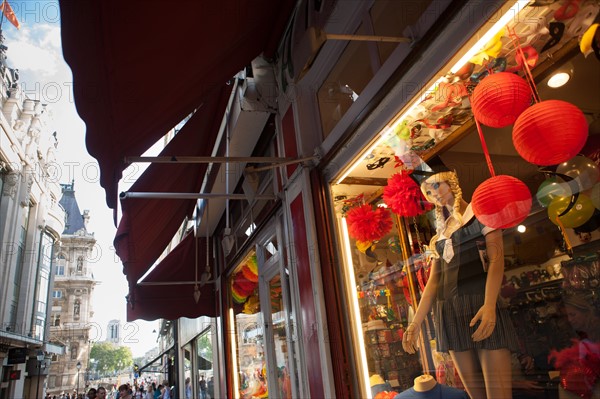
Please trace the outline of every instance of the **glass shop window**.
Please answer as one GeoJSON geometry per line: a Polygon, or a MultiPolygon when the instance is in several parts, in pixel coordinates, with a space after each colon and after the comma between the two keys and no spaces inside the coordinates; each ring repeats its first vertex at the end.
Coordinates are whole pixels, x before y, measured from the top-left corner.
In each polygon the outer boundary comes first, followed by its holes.
{"type": "MultiPolygon", "coordinates": [[[[319,106],[322,128],[324,138],[328,136],[335,126],[362,92],[365,87],[374,75],[370,60],[369,49],[369,43],[356,41],[349,43],[339,59],[319,89],[317,95],[319,106]]],[[[366,34],[362,24],[355,33],[357,34],[366,34]]]]}
{"type": "Polygon", "coordinates": [[[231,341],[232,356],[234,364],[234,388],[242,399],[250,399],[256,397],[267,398],[269,394],[267,375],[267,369],[265,353],[265,337],[263,316],[261,310],[258,289],[258,265],[255,251],[251,251],[233,272],[230,281],[231,305],[229,322],[234,331],[231,341]]]}
{"type": "Polygon", "coordinates": [[[213,398],[214,396],[215,383],[213,366],[212,362],[213,356],[213,330],[210,328],[196,339],[197,371],[198,388],[200,392],[204,392],[207,393],[209,398],[213,398]]]}
{"type": "MultiPolygon", "coordinates": [[[[409,7],[405,2],[391,0],[380,0],[375,2],[370,11],[370,15],[373,27],[374,34],[378,36],[403,37],[410,37],[411,33],[410,26],[415,24],[430,4],[432,1],[425,1],[411,2],[409,7]]],[[[376,42],[381,65],[385,62],[394,49],[397,47],[397,43],[376,42]]]]}
{"type": "MultiPolygon", "coordinates": [[[[352,105],[358,98],[393,51],[399,44],[397,43],[370,41],[349,41],[345,49],[320,87],[317,93],[323,137],[326,138],[352,105]]],[[[363,21],[354,33],[358,35],[404,37],[412,37],[410,26],[417,23],[432,1],[411,2],[409,7],[405,2],[390,0],[377,0],[363,18],[363,21]]],[[[408,46],[407,42],[400,45],[408,46]]]]}
{"type": "Polygon", "coordinates": [[[186,397],[195,397],[194,393],[195,385],[192,379],[193,375],[192,354],[192,344],[188,344],[183,347],[183,359],[184,371],[183,369],[185,387],[184,388],[186,397]]]}

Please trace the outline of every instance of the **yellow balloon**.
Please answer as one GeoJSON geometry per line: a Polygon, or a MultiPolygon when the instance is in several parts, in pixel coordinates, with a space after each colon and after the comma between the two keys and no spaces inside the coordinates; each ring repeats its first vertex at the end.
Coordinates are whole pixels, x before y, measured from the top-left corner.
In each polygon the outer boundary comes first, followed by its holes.
{"type": "Polygon", "coordinates": [[[548,215],[550,219],[554,224],[567,228],[576,228],[586,223],[593,215],[595,207],[589,197],[583,194],[579,194],[575,203],[569,208],[571,204],[571,197],[558,197],[552,200],[548,207],[548,215]],[[567,210],[568,210],[564,215],[560,215],[567,210]]]}

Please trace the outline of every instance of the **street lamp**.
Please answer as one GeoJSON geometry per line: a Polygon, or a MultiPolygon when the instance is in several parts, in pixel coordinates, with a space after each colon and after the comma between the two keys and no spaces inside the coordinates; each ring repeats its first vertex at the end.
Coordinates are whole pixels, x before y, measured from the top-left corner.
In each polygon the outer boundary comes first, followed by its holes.
{"type": "Polygon", "coordinates": [[[76,365],[77,371],[77,382],[76,397],[78,396],[79,386],[79,372],[81,368],[81,362],[78,361],[76,365]]]}
{"type": "Polygon", "coordinates": [[[38,350],[36,355],[38,362],[38,375],[36,391],[36,398],[39,398],[39,385],[41,377],[41,366],[44,359],[44,353],[42,350],[38,350]]]}

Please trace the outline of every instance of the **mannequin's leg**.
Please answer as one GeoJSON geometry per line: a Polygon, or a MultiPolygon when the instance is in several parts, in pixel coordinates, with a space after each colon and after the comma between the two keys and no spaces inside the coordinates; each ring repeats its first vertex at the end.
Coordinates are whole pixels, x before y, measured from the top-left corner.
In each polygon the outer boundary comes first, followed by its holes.
{"type": "Polygon", "coordinates": [[[460,352],[450,351],[450,354],[453,360],[455,368],[456,368],[464,386],[467,392],[472,399],[486,399],[486,391],[482,372],[477,354],[474,350],[460,352]]]}
{"type": "Polygon", "coordinates": [[[488,399],[512,399],[512,380],[511,355],[509,349],[487,350],[482,349],[478,352],[485,382],[486,391],[488,399]]]}

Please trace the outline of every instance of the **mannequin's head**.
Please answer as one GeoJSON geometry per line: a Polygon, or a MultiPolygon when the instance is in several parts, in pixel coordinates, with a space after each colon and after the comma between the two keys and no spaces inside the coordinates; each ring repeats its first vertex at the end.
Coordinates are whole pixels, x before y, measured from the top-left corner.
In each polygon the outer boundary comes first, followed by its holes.
{"type": "Polygon", "coordinates": [[[435,205],[436,225],[437,234],[431,239],[430,248],[435,254],[435,242],[443,231],[447,237],[462,226],[462,217],[461,208],[463,201],[462,193],[456,173],[452,171],[446,170],[429,176],[421,182],[421,190],[428,201],[435,205]]]}
{"type": "Polygon", "coordinates": [[[455,203],[459,203],[462,198],[462,192],[459,185],[456,173],[452,171],[444,171],[428,177],[421,182],[421,189],[426,199],[432,203],[437,207],[442,206],[453,207],[455,203]]]}

